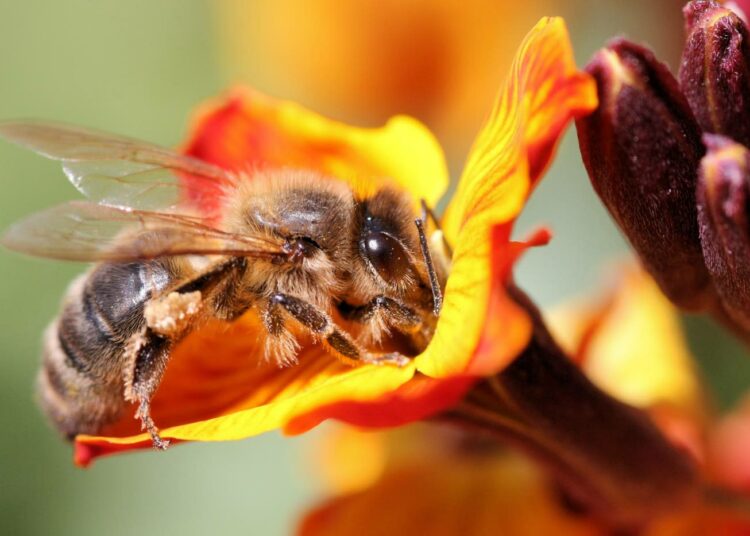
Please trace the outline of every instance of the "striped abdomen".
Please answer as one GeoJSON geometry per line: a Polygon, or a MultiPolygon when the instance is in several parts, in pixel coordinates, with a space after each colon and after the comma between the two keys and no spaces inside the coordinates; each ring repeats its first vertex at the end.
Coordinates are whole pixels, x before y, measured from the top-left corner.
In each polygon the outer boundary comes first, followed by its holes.
{"type": "Polygon", "coordinates": [[[43,353],[43,364],[38,381],[39,394],[43,408],[56,427],[69,438],[80,433],[95,433],[103,426],[116,420],[123,406],[123,369],[126,356],[125,348],[132,336],[144,327],[143,311],[146,300],[165,289],[174,278],[174,268],[164,260],[127,263],[103,263],[76,279],[67,291],[60,316],[50,325],[45,334],[43,353]]]}

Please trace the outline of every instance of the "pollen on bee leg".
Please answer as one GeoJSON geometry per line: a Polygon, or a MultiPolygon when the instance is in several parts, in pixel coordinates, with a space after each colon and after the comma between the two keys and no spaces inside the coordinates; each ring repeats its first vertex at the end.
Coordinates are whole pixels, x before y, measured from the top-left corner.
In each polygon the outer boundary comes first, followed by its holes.
{"type": "Polygon", "coordinates": [[[141,350],[147,343],[146,333],[148,328],[145,326],[134,334],[133,334],[125,345],[123,353],[124,362],[123,369],[124,399],[130,402],[137,402],[137,397],[134,388],[134,383],[136,363],[138,356],[141,350]]]}
{"type": "Polygon", "coordinates": [[[170,344],[169,340],[163,337],[144,325],[127,343],[124,355],[126,362],[123,368],[124,376],[124,399],[138,405],[134,417],[141,422],[141,429],[147,431],[151,437],[154,448],[158,450],[164,450],[168,447],[170,442],[161,438],[159,430],[151,416],[151,397],[159,384],[169,355],[170,344]]]}
{"type": "Polygon", "coordinates": [[[149,328],[156,333],[165,337],[173,339],[178,337],[184,332],[195,315],[199,312],[201,304],[201,291],[196,291],[187,293],[172,292],[161,298],[149,301],[144,308],[144,317],[149,328]]]}

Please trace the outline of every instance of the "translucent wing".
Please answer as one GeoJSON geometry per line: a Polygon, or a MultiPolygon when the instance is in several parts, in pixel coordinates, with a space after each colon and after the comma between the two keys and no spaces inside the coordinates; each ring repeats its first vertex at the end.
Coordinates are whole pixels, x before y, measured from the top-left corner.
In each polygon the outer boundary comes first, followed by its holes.
{"type": "Polygon", "coordinates": [[[57,259],[89,262],[102,261],[128,261],[178,255],[227,255],[271,258],[283,256],[283,243],[266,238],[237,235],[202,224],[201,218],[182,214],[125,209],[81,201],[73,201],[34,214],[18,222],[9,229],[2,240],[3,246],[31,255],[57,259]]]}
{"type": "Polygon", "coordinates": [[[198,192],[205,196],[221,196],[236,180],[235,176],[221,168],[194,158],[178,154],[166,148],[132,139],[69,125],[46,122],[2,122],[0,126],[0,137],[30,149],[48,158],[61,161],[66,176],[79,191],[92,201],[106,205],[144,210],[179,206],[184,193],[180,183],[179,174],[189,174],[195,185],[198,180],[199,187],[191,190],[191,199],[200,203],[194,194],[198,192]]]}

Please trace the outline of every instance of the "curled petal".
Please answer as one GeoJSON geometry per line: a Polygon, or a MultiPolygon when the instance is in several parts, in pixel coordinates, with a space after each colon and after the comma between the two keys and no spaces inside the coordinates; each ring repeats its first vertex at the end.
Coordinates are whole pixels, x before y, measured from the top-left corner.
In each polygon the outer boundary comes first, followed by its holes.
{"type": "MultiPolygon", "coordinates": [[[[342,401],[372,400],[395,390],[414,375],[414,367],[371,366],[349,367],[327,355],[319,345],[306,344],[297,364],[287,368],[257,361],[262,352],[255,334],[260,327],[257,320],[249,314],[230,326],[217,323],[191,334],[175,349],[163,380],[152,401],[152,415],[164,439],[212,441],[240,439],[283,427],[296,416],[308,413],[319,407],[342,401]]],[[[151,445],[147,435],[141,433],[132,415],[125,415],[113,426],[103,431],[102,437],[80,436],[76,438],[78,456],[89,458],[128,448],[142,448],[151,445]]]]}
{"type": "MultiPolygon", "coordinates": [[[[442,149],[430,131],[416,120],[405,116],[394,117],[384,127],[377,129],[357,128],[325,118],[291,102],[277,101],[245,88],[238,88],[224,98],[205,104],[196,117],[190,138],[183,149],[185,153],[232,170],[247,172],[260,168],[297,168],[314,170],[329,176],[349,181],[358,189],[365,189],[384,182],[409,191],[415,200],[424,199],[433,207],[447,189],[448,173],[442,149]]],[[[187,178],[186,183],[188,194],[200,198],[192,188],[196,186],[187,178]]]]}
{"type": "MultiPolygon", "coordinates": [[[[523,42],[516,56],[510,76],[500,93],[489,120],[477,138],[454,196],[447,210],[443,225],[448,241],[455,246],[451,274],[447,284],[443,309],[432,343],[417,360],[418,369],[434,378],[467,371],[467,361],[479,344],[488,313],[487,306],[491,280],[501,279],[507,281],[509,273],[490,272],[490,248],[506,248],[512,227],[532,187],[547,166],[564,128],[570,120],[594,109],[597,103],[594,81],[576,70],[566,28],[562,19],[551,18],[540,21],[523,42]],[[487,240],[494,225],[502,227],[497,233],[492,241],[487,240]],[[458,360],[446,356],[447,351],[463,358],[458,360]]],[[[506,328],[497,332],[496,344],[507,349],[498,353],[494,363],[486,361],[480,368],[482,374],[495,372],[504,366],[528,339],[528,320],[519,319],[522,314],[516,311],[502,319],[506,328]]]]}
{"type": "Polygon", "coordinates": [[[331,418],[362,427],[370,427],[374,428],[398,426],[429,417],[448,407],[456,405],[476,381],[475,377],[457,376],[447,379],[438,380],[419,375],[411,381],[373,401],[363,401],[349,400],[322,406],[314,411],[291,420],[285,428],[285,432],[291,434],[302,433],[316,426],[325,420],[331,418]]]}
{"type": "Polygon", "coordinates": [[[552,236],[547,229],[540,229],[524,242],[510,242],[505,235],[508,226],[496,226],[492,231],[491,274],[490,293],[486,319],[480,339],[466,372],[474,375],[487,376],[494,374],[498,369],[512,361],[524,348],[528,342],[532,328],[532,323],[525,311],[508,293],[507,289],[511,282],[512,269],[515,263],[528,248],[546,245],[552,236]]]}
{"type": "Polygon", "coordinates": [[[597,103],[596,89],[593,80],[587,75],[577,70],[565,24],[561,18],[547,18],[540,21],[527,36],[517,52],[509,77],[500,92],[487,122],[478,135],[470,153],[456,192],[448,208],[444,223],[444,228],[449,241],[458,243],[459,233],[463,232],[467,224],[477,225],[480,221],[496,223],[507,222],[517,217],[531,188],[545,170],[564,129],[572,119],[593,111],[597,103]]]}
{"type": "Polygon", "coordinates": [[[511,281],[513,264],[530,247],[547,244],[549,233],[543,229],[525,242],[513,242],[509,240],[510,225],[498,225],[490,230],[490,250],[487,259],[464,257],[466,268],[471,261],[476,265],[488,263],[490,273],[464,273],[458,280],[454,266],[446,288],[445,299],[435,335],[426,350],[415,359],[417,369],[428,376],[438,378],[467,374],[477,376],[493,375],[517,357],[528,343],[532,330],[532,323],[526,312],[508,295],[507,288],[511,281]],[[478,294],[485,286],[489,287],[486,295],[478,294]],[[478,339],[469,338],[476,330],[478,339]],[[486,280],[480,279],[481,274],[485,276],[486,280]]]}

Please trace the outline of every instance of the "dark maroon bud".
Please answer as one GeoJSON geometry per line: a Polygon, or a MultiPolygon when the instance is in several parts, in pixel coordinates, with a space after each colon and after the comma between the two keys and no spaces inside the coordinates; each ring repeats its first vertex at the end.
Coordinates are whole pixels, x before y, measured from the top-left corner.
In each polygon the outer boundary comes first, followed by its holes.
{"type": "Polygon", "coordinates": [[[696,0],[687,2],[683,9],[683,14],[685,21],[686,29],[686,33],[689,34],[694,26],[698,23],[698,20],[707,12],[721,6],[716,0],[696,0]]]}
{"type": "Polygon", "coordinates": [[[748,202],[750,198],[750,152],[742,145],[722,136],[707,134],[703,137],[708,151],[701,163],[697,193],[700,234],[706,263],[725,312],[731,319],[745,330],[750,330],[750,226],[748,222],[748,202]]]}
{"type": "Polygon", "coordinates": [[[680,81],[682,89],[699,124],[704,131],[726,135],[746,145],[750,144],[750,48],[748,28],[738,15],[730,9],[722,7],[716,2],[696,1],[688,4],[684,9],[688,34],[680,69],[680,81]]]}
{"type": "Polygon", "coordinates": [[[695,192],[698,166],[704,151],[699,128],[675,79],[666,66],[656,60],[649,50],[624,40],[615,40],[609,47],[598,52],[586,69],[597,81],[600,104],[593,114],[576,122],[582,156],[594,188],[611,214],[665,294],[679,306],[694,310],[706,307],[713,297],[709,276],[703,260],[698,231],[695,192]]]}

